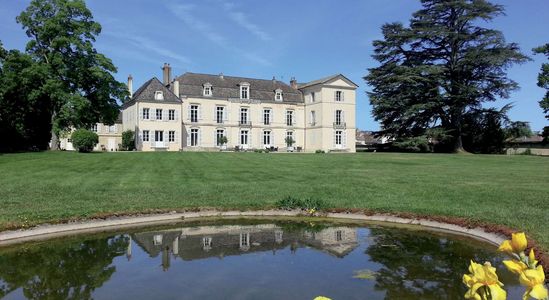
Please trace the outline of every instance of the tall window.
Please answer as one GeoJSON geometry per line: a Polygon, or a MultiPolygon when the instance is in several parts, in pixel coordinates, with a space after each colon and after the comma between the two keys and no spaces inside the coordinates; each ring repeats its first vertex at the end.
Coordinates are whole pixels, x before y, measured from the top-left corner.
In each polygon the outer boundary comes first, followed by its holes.
{"type": "MultiPolygon", "coordinates": [[[[295,141],[293,135],[293,131],[287,131],[286,134],[286,138],[288,139],[290,138],[295,141]]],[[[287,146],[289,147],[293,146],[289,143],[287,143],[287,146]]]]}
{"type": "Polygon", "coordinates": [[[149,130],[143,130],[142,133],[142,139],[144,142],[148,142],[150,140],[149,135],[149,130]]]}
{"type": "Polygon", "coordinates": [[[162,109],[156,109],[156,114],[155,112],[156,120],[162,120],[162,113],[163,113],[162,109]]]}
{"type": "Polygon", "coordinates": [[[343,131],[339,130],[336,130],[335,133],[335,142],[336,146],[342,146],[343,144],[343,138],[342,140],[343,135],[343,131]]]}
{"type": "Polygon", "coordinates": [[[338,102],[343,101],[343,92],[341,91],[336,91],[335,94],[335,101],[337,101],[338,102]]]}
{"type": "Polygon", "coordinates": [[[248,124],[248,108],[241,108],[240,113],[240,124],[248,124]]]}
{"type": "Polygon", "coordinates": [[[247,130],[241,130],[240,135],[240,144],[243,145],[248,145],[248,137],[249,131],[247,130]]]}
{"type": "Polygon", "coordinates": [[[175,120],[175,110],[173,109],[171,109],[167,112],[169,112],[168,116],[169,118],[167,119],[171,120],[175,120]]]}
{"type": "Polygon", "coordinates": [[[210,237],[204,237],[202,241],[203,250],[207,251],[211,250],[212,246],[212,238],[210,237]]]}
{"type": "Polygon", "coordinates": [[[337,230],[335,233],[335,237],[336,241],[342,241],[342,232],[341,230],[337,230]]]}
{"type": "Polygon", "coordinates": [[[242,250],[246,250],[249,248],[250,244],[250,234],[248,233],[244,233],[240,234],[240,248],[244,249],[242,250]]]}
{"type": "Polygon", "coordinates": [[[191,123],[192,122],[198,122],[199,110],[199,106],[197,105],[191,105],[190,112],[191,123]]]}
{"type": "Polygon", "coordinates": [[[91,131],[96,132],[98,131],[98,127],[97,124],[93,124],[91,130],[91,131]]]}
{"type": "Polygon", "coordinates": [[[266,146],[270,146],[271,144],[271,131],[263,131],[263,145],[266,146]]]}
{"type": "Polygon", "coordinates": [[[163,142],[164,140],[164,132],[159,130],[155,131],[155,141],[158,142],[163,142]]]}
{"type": "Polygon", "coordinates": [[[315,102],[315,92],[311,92],[311,102],[315,102]]]}
{"type": "Polygon", "coordinates": [[[310,124],[314,126],[315,124],[316,126],[316,115],[315,111],[311,111],[310,114],[310,124]]]}
{"type": "Polygon", "coordinates": [[[224,119],[224,107],[222,106],[217,106],[216,109],[216,122],[219,124],[223,123],[224,119]]]}
{"type": "Polygon", "coordinates": [[[342,110],[336,110],[335,113],[335,121],[336,125],[341,125],[343,122],[343,114],[342,110]]]}
{"type": "Polygon", "coordinates": [[[144,120],[148,120],[149,118],[149,113],[150,109],[148,108],[143,108],[143,116],[142,116],[144,120]]]}
{"type": "Polygon", "coordinates": [[[240,86],[240,98],[243,99],[249,99],[249,86],[245,85],[244,86],[240,86]]]}
{"type": "Polygon", "coordinates": [[[271,117],[271,109],[264,109],[263,112],[263,122],[265,125],[269,125],[271,122],[270,123],[271,117]]]}
{"type": "Polygon", "coordinates": [[[170,142],[175,142],[175,131],[169,131],[168,140],[170,142]]]}
{"type": "Polygon", "coordinates": [[[225,136],[225,130],[221,129],[217,129],[216,132],[216,145],[219,146],[223,146],[223,143],[221,142],[221,138],[225,136]]]}
{"type": "Polygon", "coordinates": [[[190,138],[190,146],[198,146],[199,134],[199,129],[191,129],[190,138]]]}
{"type": "Polygon", "coordinates": [[[287,110],[286,113],[286,122],[287,126],[293,126],[294,124],[293,111],[291,110],[287,110]]]}

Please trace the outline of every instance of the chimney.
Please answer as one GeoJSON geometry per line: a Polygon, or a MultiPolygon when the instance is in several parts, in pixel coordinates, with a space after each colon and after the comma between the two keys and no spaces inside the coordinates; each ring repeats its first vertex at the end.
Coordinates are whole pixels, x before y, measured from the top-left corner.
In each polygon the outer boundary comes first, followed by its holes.
{"type": "Polygon", "coordinates": [[[274,75],[272,79],[273,85],[276,84],[276,79],[274,75]]]}
{"type": "Polygon", "coordinates": [[[127,84],[129,93],[129,97],[132,98],[133,96],[133,78],[131,74],[128,77],[128,82],[127,84]]]}
{"type": "Polygon", "coordinates": [[[224,79],[224,77],[223,73],[220,73],[219,75],[220,79],[224,79]]]}
{"type": "Polygon", "coordinates": [[[171,67],[168,63],[164,63],[164,66],[162,67],[163,73],[163,83],[164,85],[168,85],[171,81],[171,67]]]}
{"type": "Polygon", "coordinates": [[[178,98],[180,97],[179,90],[179,82],[178,80],[174,80],[172,84],[173,84],[173,92],[178,98]]]}
{"type": "Polygon", "coordinates": [[[297,82],[295,78],[296,77],[292,77],[290,81],[290,84],[291,88],[295,89],[299,88],[297,86],[297,82]]]}

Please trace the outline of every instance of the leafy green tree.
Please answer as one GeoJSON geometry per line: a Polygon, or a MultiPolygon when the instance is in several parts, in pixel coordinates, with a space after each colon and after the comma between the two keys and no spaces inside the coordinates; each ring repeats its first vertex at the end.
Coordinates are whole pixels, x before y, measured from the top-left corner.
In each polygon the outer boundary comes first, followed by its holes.
{"type": "MultiPolygon", "coordinates": [[[[546,91],[545,95],[542,100],[539,101],[540,106],[545,114],[545,118],[549,120],[549,63],[543,63],[540,72],[538,76],[538,81],[537,85],[540,87],[545,89],[546,91]]],[[[544,54],[549,60],[549,43],[533,49],[534,53],[539,54],[544,54]]],[[[544,126],[542,134],[545,142],[549,142],[549,126],[544,126]]]]}
{"type": "Polygon", "coordinates": [[[475,110],[464,116],[463,129],[463,140],[464,148],[473,153],[494,154],[503,153],[506,135],[504,128],[504,126],[510,122],[507,115],[508,110],[513,106],[507,105],[500,110],[493,108],[475,110]]]}
{"type": "Polygon", "coordinates": [[[4,141],[0,145],[0,152],[34,149],[41,150],[47,149],[50,138],[51,122],[50,99],[46,93],[38,87],[44,84],[48,73],[47,69],[33,60],[31,56],[16,50],[6,51],[0,48],[0,135],[4,141]]]}
{"type": "Polygon", "coordinates": [[[58,133],[71,127],[82,128],[88,128],[98,121],[108,124],[113,124],[119,114],[119,105],[116,99],[123,100],[127,94],[127,90],[124,84],[116,81],[112,74],[117,71],[111,60],[96,50],[93,46],[96,38],[101,33],[101,25],[94,21],[91,11],[87,8],[83,0],[32,0],[29,6],[17,17],[17,21],[22,25],[30,39],[26,48],[35,61],[47,67],[48,75],[45,83],[38,88],[47,92],[50,99],[50,106],[52,129],[52,149],[58,149],[58,133]]]}
{"type": "Polygon", "coordinates": [[[369,95],[375,119],[381,122],[382,127],[381,134],[403,139],[425,135],[429,128],[443,128],[451,138],[451,150],[456,151],[463,151],[463,118],[474,109],[480,109],[483,103],[501,98],[508,98],[510,93],[519,86],[506,76],[506,69],[513,64],[525,62],[529,59],[520,52],[516,44],[506,42],[501,31],[481,27],[483,21],[489,21],[505,12],[502,6],[493,4],[485,0],[421,0],[423,8],[412,15],[409,28],[398,22],[382,25],[383,40],[374,41],[375,52],[373,57],[380,62],[380,66],[369,69],[369,73],[364,79],[373,87],[369,95]]]}
{"type": "Polygon", "coordinates": [[[124,150],[131,151],[135,149],[135,132],[132,130],[127,130],[122,133],[122,147],[124,150]]]}
{"type": "Polygon", "coordinates": [[[80,152],[91,152],[98,142],[98,136],[96,133],[86,129],[78,129],[72,133],[71,137],[73,146],[80,152]]]}
{"type": "Polygon", "coordinates": [[[523,137],[529,137],[533,135],[533,133],[528,122],[520,121],[513,121],[515,122],[510,122],[510,123],[505,129],[506,137],[510,139],[513,139],[523,137]]]}

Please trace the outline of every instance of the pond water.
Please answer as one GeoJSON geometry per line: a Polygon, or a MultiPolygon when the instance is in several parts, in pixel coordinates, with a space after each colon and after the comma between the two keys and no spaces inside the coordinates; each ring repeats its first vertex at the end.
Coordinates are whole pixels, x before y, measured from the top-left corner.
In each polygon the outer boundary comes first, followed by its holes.
{"type": "Polygon", "coordinates": [[[496,252],[496,248],[468,238],[414,229],[365,224],[358,224],[254,220],[200,221],[199,222],[130,230],[126,232],[76,236],[36,243],[0,248],[0,298],[11,299],[275,299],[311,299],[320,295],[336,299],[462,299],[466,289],[460,280],[471,259],[481,262],[488,261],[498,268],[498,273],[508,292],[508,299],[520,299],[522,291],[514,275],[505,270],[501,262],[504,257],[496,252]]]}

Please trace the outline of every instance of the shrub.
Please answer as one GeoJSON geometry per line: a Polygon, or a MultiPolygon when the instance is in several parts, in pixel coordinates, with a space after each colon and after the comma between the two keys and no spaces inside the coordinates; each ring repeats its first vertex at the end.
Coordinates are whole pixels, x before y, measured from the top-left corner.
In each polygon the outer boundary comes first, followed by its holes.
{"type": "Polygon", "coordinates": [[[98,142],[98,135],[90,130],[84,129],[78,129],[72,133],[71,137],[73,145],[79,152],[91,152],[98,142]]]}
{"type": "Polygon", "coordinates": [[[325,151],[320,149],[319,149],[314,152],[318,154],[325,153],[325,151]]]}
{"type": "Polygon", "coordinates": [[[326,208],[327,204],[323,200],[319,199],[307,198],[303,199],[297,198],[290,196],[288,196],[276,202],[276,207],[280,209],[295,209],[314,210],[318,210],[326,208]]]}
{"type": "Polygon", "coordinates": [[[289,136],[285,138],[285,142],[288,147],[292,147],[295,142],[295,140],[291,137],[289,136]]]}
{"type": "Polygon", "coordinates": [[[135,132],[132,130],[127,130],[122,133],[122,149],[127,151],[131,151],[135,149],[135,132]]]}

